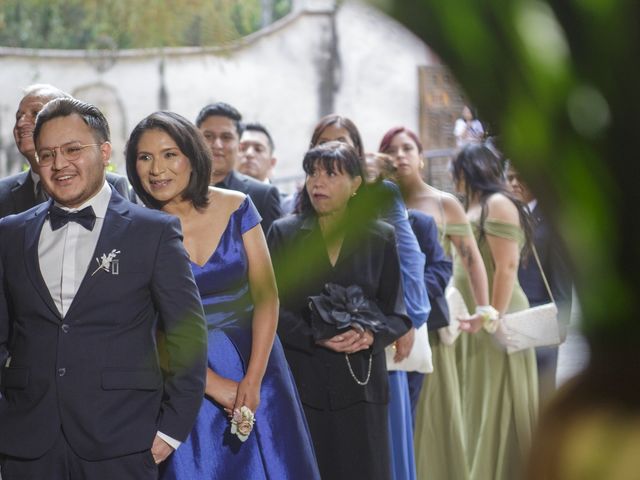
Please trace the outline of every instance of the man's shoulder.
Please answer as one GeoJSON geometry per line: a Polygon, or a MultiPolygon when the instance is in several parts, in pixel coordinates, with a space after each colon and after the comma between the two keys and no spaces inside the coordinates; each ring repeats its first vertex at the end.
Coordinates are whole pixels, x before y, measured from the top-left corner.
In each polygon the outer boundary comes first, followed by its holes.
{"type": "MultiPolygon", "coordinates": [[[[278,192],[277,188],[274,185],[261,182],[253,178],[236,171],[233,171],[233,175],[237,181],[242,182],[242,183],[246,189],[245,193],[254,194],[264,195],[270,192],[278,192]]],[[[279,199],[279,193],[278,196],[279,199]]]]}
{"type": "Polygon", "coordinates": [[[106,178],[107,182],[121,195],[132,202],[136,202],[136,195],[130,187],[127,177],[116,173],[110,172],[106,172],[106,178]]]}
{"type": "Polygon", "coordinates": [[[122,175],[116,173],[110,172],[106,172],[106,178],[109,183],[116,183],[124,181],[127,181],[126,177],[122,175]]]}
{"type": "Polygon", "coordinates": [[[0,178],[0,194],[7,192],[8,194],[14,186],[23,184],[26,180],[29,174],[29,171],[19,172],[19,173],[2,178],[0,178]]]}
{"type": "Polygon", "coordinates": [[[29,220],[33,218],[42,212],[48,210],[49,206],[48,201],[34,206],[27,210],[15,214],[11,214],[4,217],[0,219],[0,228],[15,228],[23,226],[27,220],[29,220]]]}

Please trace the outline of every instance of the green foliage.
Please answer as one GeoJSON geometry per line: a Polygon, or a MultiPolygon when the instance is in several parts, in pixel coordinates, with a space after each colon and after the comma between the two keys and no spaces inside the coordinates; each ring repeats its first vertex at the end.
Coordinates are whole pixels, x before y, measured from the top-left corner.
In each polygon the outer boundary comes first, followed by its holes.
{"type": "MultiPolygon", "coordinates": [[[[139,1],[121,0],[4,0],[0,5],[0,45],[15,47],[64,49],[111,48],[125,49],[132,48],[217,45],[228,42],[260,29],[261,11],[260,0],[152,0],[139,1]]],[[[273,3],[274,18],[280,18],[291,10],[291,0],[278,0],[273,3]]]]}
{"type": "Polygon", "coordinates": [[[504,150],[541,200],[568,242],[575,267],[586,332],[594,339],[610,336],[637,340],[640,335],[640,322],[636,320],[640,299],[640,217],[635,210],[639,204],[638,157],[634,143],[638,124],[640,68],[635,60],[640,57],[640,3],[636,0],[396,0],[372,0],[420,36],[447,64],[481,113],[501,134],[504,150]]]}

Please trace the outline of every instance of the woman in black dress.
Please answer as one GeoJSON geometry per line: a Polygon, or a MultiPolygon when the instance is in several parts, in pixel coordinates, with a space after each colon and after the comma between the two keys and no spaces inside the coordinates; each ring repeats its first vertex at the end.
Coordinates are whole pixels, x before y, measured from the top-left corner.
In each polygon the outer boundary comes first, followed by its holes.
{"type": "Polygon", "coordinates": [[[355,149],[343,143],[330,142],[307,151],[302,165],[307,175],[301,199],[301,213],[278,220],[272,226],[268,235],[280,297],[280,312],[278,332],[297,385],[309,425],[322,478],[331,479],[388,479],[390,475],[388,422],[387,418],[388,384],[384,348],[409,330],[411,323],[405,312],[399,265],[393,228],[387,224],[376,221],[356,195],[363,179],[362,163],[355,149]],[[370,310],[378,314],[362,315],[357,310],[349,309],[350,319],[365,318],[379,323],[363,329],[353,326],[340,330],[321,321],[316,311],[312,313],[309,297],[321,295],[328,285],[359,286],[370,303],[370,310]]]}

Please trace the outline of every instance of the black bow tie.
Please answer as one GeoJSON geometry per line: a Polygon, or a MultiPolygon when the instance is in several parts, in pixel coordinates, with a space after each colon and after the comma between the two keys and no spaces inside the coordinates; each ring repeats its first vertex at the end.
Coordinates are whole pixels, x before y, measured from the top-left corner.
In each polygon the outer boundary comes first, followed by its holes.
{"type": "Polygon", "coordinates": [[[92,230],[95,224],[96,218],[93,208],[89,206],[79,211],[71,212],[62,209],[56,206],[51,206],[49,213],[50,224],[53,231],[57,230],[65,225],[70,221],[76,222],[88,230],[92,230]]]}

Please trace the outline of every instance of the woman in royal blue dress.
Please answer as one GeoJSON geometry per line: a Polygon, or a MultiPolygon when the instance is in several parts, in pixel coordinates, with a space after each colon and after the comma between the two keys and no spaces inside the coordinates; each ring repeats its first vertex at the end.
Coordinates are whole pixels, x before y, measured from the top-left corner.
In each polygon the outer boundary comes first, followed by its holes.
{"type": "Polygon", "coordinates": [[[216,479],[231,478],[254,479],[319,479],[315,456],[299,398],[280,343],[275,335],[278,315],[278,298],[268,250],[260,224],[260,217],[250,199],[242,193],[210,187],[209,180],[211,169],[210,152],[200,133],[188,120],[172,112],[157,112],[144,119],[134,128],[126,147],[126,161],[129,178],[138,195],[148,207],[160,209],[179,218],[183,229],[184,241],[203,303],[209,330],[208,363],[205,396],[196,424],[189,437],[169,458],[161,470],[161,479],[216,479]],[[255,413],[254,428],[236,412],[248,412],[244,407],[255,413]],[[240,432],[231,428],[230,417],[234,411],[240,432]]]}

